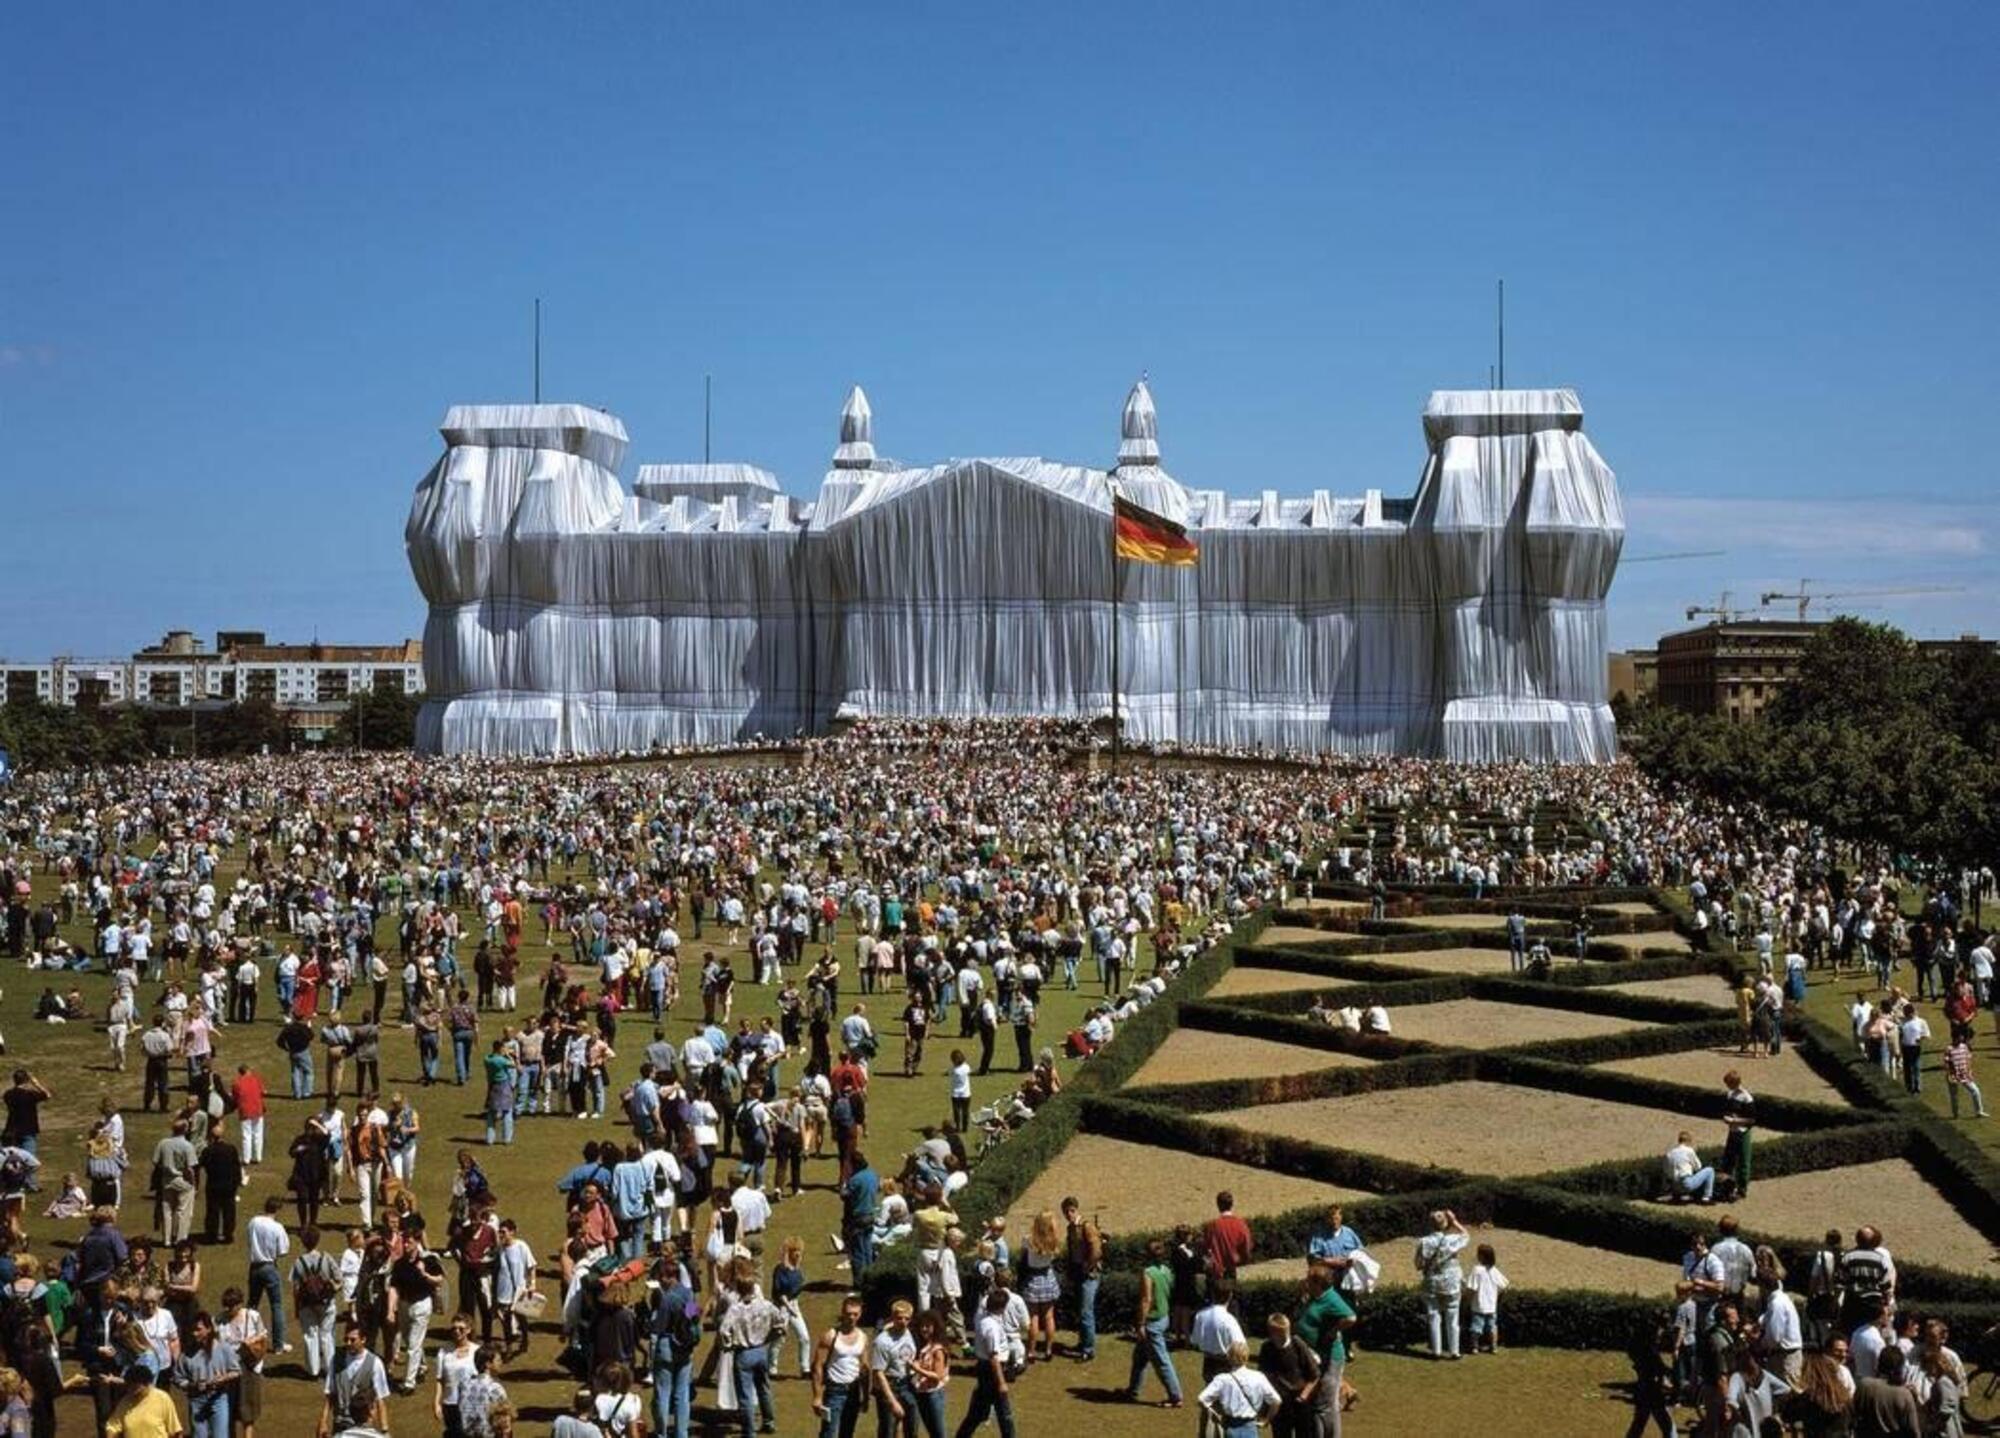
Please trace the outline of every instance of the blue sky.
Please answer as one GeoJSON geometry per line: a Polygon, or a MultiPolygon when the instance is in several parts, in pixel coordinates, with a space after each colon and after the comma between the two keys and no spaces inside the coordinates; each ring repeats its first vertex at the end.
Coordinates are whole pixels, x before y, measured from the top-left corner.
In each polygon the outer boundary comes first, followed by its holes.
{"type": "Polygon", "coordinates": [[[1510,383],[1575,385],[1631,510],[1627,554],[1725,547],[1723,559],[1632,567],[1613,590],[1613,641],[1643,643],[1727,586],[1739,599],[1806,574],[1828,587],[1961,586],[1860,611],[1928,634],[1994,630],[2000,513],[1983,432],[2000,374],[1997,10],[1993,5],[1644,7],[1072,5],[135,7],[11,6],[0,19],[0,497],[10,540],[0,579],[0,655],[125,652],[178,625],[355,641],[421,633],[422,609],[402,556],[401,524],[447,404],[528,397],[532,297],[545,301],[544,395],[610,407],[633,433],[633,461],[700,457],[702,374],[715,375],[716,456],[764,463],[800,496],[818,485],[848,383],[868,387],[883,451],[908,460],[1017,452],[1104,463],[1130,380],[1151,372],[1169,468],[1199,487],[1408,491],[1423,459],[1419,412],[1431,388],[1484,386],[1493,350],[1493,279],[1508,278],[1510,383]]]}

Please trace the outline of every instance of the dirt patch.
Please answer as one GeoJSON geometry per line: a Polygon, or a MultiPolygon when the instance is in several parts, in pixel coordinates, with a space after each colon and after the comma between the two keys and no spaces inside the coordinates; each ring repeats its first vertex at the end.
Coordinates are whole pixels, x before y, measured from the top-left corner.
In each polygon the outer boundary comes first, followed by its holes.
{"type": "Polygon", "coordinates": [[[1674,999],[1706,1004],[1719,1009],[1733,1010],[1735,1006],[1733,995],[1726,982],[1716,975],[1685,975],[1666,979],[1633,981],[1604,985],[1608,990],[1642,997],[1674,999]]]}
{"type": "Polygon", "coordinates": [[[1129,1085],[1172,1084],[1231,1078],[1256,1078],[1304,1073],[1337,1066],[1358,1066],[1375,1062],[1363,1056],[1205,1030],[1182,1028],[1173,1032],[1130,1081],[1129,1085]]]}
{"type": "MultiPolygon", "coordinates": [[[[1328,990],[1344,981],[1289,970],[1249,967],[1239,963],[1209,990],[1206,997],[1213,999],[1267,994],[1276,992],[1328,990]]],[[[1309,999],[1301,999],[1300,1013],[1309,1007],[1309,999]]]]}
{"type": "Polygon", "coordinates": [[[1319,944],[1335,939],[1351,936],[1323,929],[1278,923],[1267,927],[1253,942],[1251,947],[1294,947],[1319,944]]]}
{"type": "Polygon", "coordinates": [[[1603,1015],[1478,999],[1458,999],[1429,1004],[1394,1007],[1389,1011],[1393,1035],[1467,1048],[1488,1049],[1556,1039],[1591,1037],[1655,1026],[1641,1021],[1603,1015]]]}
{"type": "Polygon", "coordinates": [[[1806,1240],[1818,1240],[1830,1227],[1850,1236],[1860,1224],[1873,1224],[1883,1232],[1885,1245],[1897,1259],[1992,1276],[1995,1244],[1965,1220],[1948,1200],[1907,1160],[1899,1158],[1867,1164],[1753,1182],[1749,1198],[1728,1205],[1747,1227],[1806,1240]]]}
{"type": "Polygon", "coordinates": [[[1659,950],[1679,952],[1691,952],[1691,946],[1686,937],[1674,931],[1662,930],[1631,934],[1594,934],[1591,942],[1607,944],[1633,952],[1648,950],[1659,950]]]}
{"type": "MultiPolygon", "coordinates": [[[[1507,915],[1492,913],[1450,913],[1446,914],[1417,914],[1407,921],[1425,929],[1452,930],[1483,930],[1498,931],[1504,929],[1507,915]]],[[[1530,925],[1531,929],[1536,927],[1549,928],[1548,924],[1538,921],[1530,925]]]]}
{"type": "Polygon", "coordinates": [[[1592,909],[1611,914],[1636,917],[1641,916],[1652,916],[1663,912],[1654,905],[1643,901],[1619,901],[1610,903],[1590,905],[1592,909]]]}
{"type": "MultiPolygon", "coordinates": [[[[1474,1227],[1470,1244],[1492,1244],[1500,1268],[1515,1286],[1546,1290],[1566,1288],[1649,1296],[1670,1294],[1680,1274],[1677,1264],[1619,1253],[1579,1243],[1506,1227],[1474,1227]]],[[[1383,1284],[1388,1287],[1415,1287],[1413,1237],[1375,1239],[1368,1251],[1383,1264],[1383,1284]]],[[[1302,1279],[1305,1261],[1296,1258],[1258,1263],[1242,1271],[1242,1278],[1302,1279]]],[[[1469,1265],[1473,1255],[1470,1250],[1463,1261],[1469,1265]]]]}
{"type": "Polygon", "coordinates": [[[1358,960],[1411,971],[1456,974],[1487,974],[1509,972],[1509,952],[1504,949],[1452,947],[1409,952],[1356,955],[1358,960]]]}
{"type": "MultiPolygon", "coordinates": [[[[1466,1082],[1255,1107],[1231,1114],[1232,1125],[1252,1131],[1323,1143],[1407,1161],[1505,1177],[1515,1177],[1579,1167],[1598,1162],[1664,1153],[1688,1119],[1671,1111],[1484,1081],[1466,1082]]],[[[1721,1124],[1702,1124],[1705,1142],[1720,1145],[1721,1124]]]]}
{"type": "Polygon", "coordinates": [[[1214,1196],[1225,1189],[1234,1194],[1236,1212],[1250,1218],[1365,1196],[1360,1192],[1211,1158],[1090,1134],[1078,1134],[1032,1184],[1010,1211],[1009,1230],[1018,1245],[1034,1215],[1043,1209],[1057,1210],[1064,1196],[1076,1196],[1086,1214],[1102,1214],[1112,1233],[1130,1233],[1170,1228],[1181,1222],[1198,1224],[1215,1215],[1214,1196]]]}
{"type": "Polygon", "coordinates": [[[1847,1100],[1794,1050],[1788,1048],[1775,1057],[1760,1059],[1739,1055],[1734,1045],[1711,1049],[1707,1048],[1621,1060],[1598,1065],[1608,1071],[1720,1090],[1722,1074],[1733,1068],[1740,1071],[1751,1093],[1847,1106],[1847,1100]]]}
{"type": "Polygon", "coordinates": [[[1317,912],[1348,913],[1367,912],[1371,907],[1370,901],[1314,897],[1293,900],[1286,910],[1303,910],[1317,912]]]}

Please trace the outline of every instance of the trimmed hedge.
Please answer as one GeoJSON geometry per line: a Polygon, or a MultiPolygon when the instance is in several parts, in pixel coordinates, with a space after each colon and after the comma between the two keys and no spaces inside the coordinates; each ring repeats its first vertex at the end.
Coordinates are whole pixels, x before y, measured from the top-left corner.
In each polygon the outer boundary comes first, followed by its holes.
{"type": "MultiPolygon", "coordinates": [[[[1629,1019],[1656,1024],[1708,1023],[1716,1020],[1716,1008],[1687,1000],[1631,994],[1597,985],[1545,983],[1533,980],[1484,975],[1412,974],[1399,970],[1394,978],[1373,984],[1335,978],[1323,990],[1309,985],[1293,991],[1238,996],[1205,1002],[1203,1012],[1224,1008],[1267,1014],[1303,1015],[1315,996],[1380,1003],[1390,1009],[1392,1024],[1396,1009],[1466,998],[1629,1019]]],[[[1276,967],[1288,972],[1319,974],[1327,961],[1294,955],[1282,950],[1260,950],[1258,967],[1276,967]],[[1278,954],[1285,962],[1267,966],[1261,961],[1268,954],[1278,954]]]]}
{"type": "MultiPolygon", "coordinates": [[[[1755,1175],[1763,1180],[1908,1156],[1914,1140],[1911,1130],[1895,1121],[1858,1123],[1784,1136],[1760,1137],[1755,1147],[1755,1175]]],[[[1657,1156],[1633,1160],[1616,1160],[1540,1176],[1534,1181],[1566,1191],[1632,1199],[1650,1199],[1660,1193],[1661,1161],[1657,1156]]]]}
{"type": "MultiPolygon", "coordinates": [[[[1689,1210],[1650,1203],[1659,1186],[1658,1158],[1615,1161],[1519,1181],[1476,1180],[1463,1173],[1233,1128],[1213,1116],[1242,1107],[1476,1078],[1642,1104],[1669,1113],[1719,1117],[1721,1093],[1590,1068],[1615,1059],[1726,1043],[1736,1036],[1736,1022],[1705,1005],[1594,990],[1607,983],[1742,970],[1736,953],[1630,955],[1614,946],[1588,964],[1560,963],[1548,982],[1497,976],[1422,975],[1367,962],[1367,954],[1415,952],[1441,945],[1505,948],[1505,935],[1394,930],[1317,945],[1242,951],[1279,913],[1273,908],[1242,922],[1229,943],[1196,961],[1168,995],[1123,1026],[1115,1042],[1081,1069],[1030,1125],[979,1164],[955,1204],[967,1223],[1006,1209],[1081,1130],[1158,1146],[1164,1160],[1187,1151],[1372,1193],[1345,1203],[1349,1222],[1383,1246],[1423,1232],[1430,1209],[1449,1206],[1471,1218],[1673,1263],[1693,1229],[1707,1230],[1724,1209],[1689,1210]],[[1473,997],[1651,1021],[1662,1026],[1583,1040],[1556,1040],[1476,1053],[1393,1036],[1355,1036],[1302,1018],[1313,989],[1219,1001],[1202,998],[1237,961],[1325,978],[1325,993],[1399,1006],[1473,997]],[[1158,1086],[1123,1096],[1117,1092],[1180,1023],[1334,1052],[1370,1053],[1382,1061],[1264,1079],[1158,1086]]],[[[1773,1097],[1759,1100],[1763,1115],[1796,1131],[1759,1140],[1756,1166],[1760,1180],[1899,1157],[1909,1160],[1986,1232],[2000,1232],[2000,1165],[1894,1085],[1828,1026],[1810,1018],[1794,1026],[1805,1059],[1864,1113],[1773,1097]]],[[[1504,1299],[1510,1343],[1581,1348],[1615,1347],[1657,1322],[1666,1300],[1538,1289],[1529,1282],[1504,1299]]],[[[2000,1280],[1899,1263],[1903,1293],[1969,1335],[1984,1330],[2000,1305],[2000,1280]]],[[[1396,1256],[1381,1252],[1393,1284],[1362,1301],[1367,1339],[1373,1345],[1419,1342],[1426,1328],[1419,1294],[1396,1284],[1396,1256]]],[[[1135,1270],[1146,1234],[1113,1234],[1100,1299],[1100,1327],[1129,1322],[1138,1291],[1135,1270]]],[[[1626,888],[1495,890],[1481,903],[1650,900],[1669,910],[1679,931],[1688,934],[1686,902],[1673,892],[1626,888]]],[[[1300,1257],[1323,1204],[1255,1220],[1260,1257],[1300,1257]]],[[[864,1285],[873,1307],[912,1290],[915,1255],[901,1245],[885,1252],[864,1285]]],[[[1296,1302],[1296,1284],[1264,1280],[1239,1289],[1246,1326],[1296,1302]]],[[[1435,896],[1433,913],[1479,911],[1462,886],[1397,886],[1398,895],[1435,896]]],[[[1746,1240],[1771,1242],[1796,1276],[1803,1273],[1814,1244],[1745,1232],[1746,1240]]],[[[1359,886],[1318,884],[1313,891],[1331,897],[1369,897],[1359,886]]],[[[1856,1215],[1882,1221],[1894,1238],[1894,1215],[1856,1215]]]]}
{"type": "MultiPolygon", "coordinates": [[[[1275,907],[1260,910],[1238,922],[1228,940],[1194,959],[1166,993],[1119,1028],[1111,1043],[1086,1063],[1066,1082],[1063,1091],[1044,1105],[1035,1118],[973,1167],[969,1183],[954,1198],[954,1208],[968,1225],[1006,1211],[1079,1131],[1084,1102],[1092,1095],[1113,1092],[1128,1081],[1178,1026],[1181,1000],[1200,997],[1232,968],[1236,949],[1255,940],[1276,914],[1275,907]]],[[[860,1286],[870,1314],[880,1313],[893,1298],[914,1295],[917,1260],[907,1244],[886,1249],[860,1286]]]]}
{"type": "MultiPolygon", "coordinates": [[[[1460,1187],[1344,1202],[1345,1220],[1361,1234],[1395,1283],[1400,1278],[1396,1249],[1427,1232],[1430,1211],[1450,1207],[1470,1224],[1513,1228],[1637,1257],[1679,1264],[1695,1231],[1713,1237],[1716,1222],[1729,1208],[1635,1203],[1577,1194],[1522,1181],[1474,1181],[1460,1187]]],[[[1898,1264],[1900,1289],[1912,1302],[2000,1303],[2000,1280],[1906,1262],[1898,1264]]],[[[1313,1205],[1258,1219],[1254,1225],[1259,1259],[1303,1258],[1311,1235],[1323,1217],[1325,1205],[1313,1205]]],[[[1768,1243],[1777,1250],[1796,1286],[1808,1270],[1816,1242],[1744,1229],[1741,1236],[1751,1244],[1768,1243]]],[[[1138,1268],[1146,1240],[1163,1234],[1132,1234],[1112,1238],[1107,1261],[1138,1268]]]]}
{"type": "Polygon", "coordinates": [[[1276,1014],[1240,1007],[1228,1001],[1200,1000],[1182,1004],[1181,1023],[1183,1027],[1268,1039],[1300,1047],[1349,1054],[1380,1060],[1403,1058],[1414,1054],[1443,1051],[1444,1046],[1432,1042],[1389,1035],[1363,1033],[1329,1025],[1305,1016],[1303,1011],[1293,1014],[1276,1014]]]}
{"type": "Polygon", "coordinates": [[[1702,1022],[1629,1029],[1614,1033],[1565,1039],[1554,1039],[1512,1046],[1502,1051],[1580,1067],[1586,1067],[1624,1060],[1713,1048],[1737,1042],[1740,1030],[1734,1018],[1702,1022]]]}
{"type": "MultiPolygon", "coordinates": [[[[1728,1105],[1722,1087],[1705,1088],[1642,1076],[1553,1062],[1518,1051],[1494,1050],[1480,1053],[1477,1076],[1482,1080],[1512,1084],[1645,1107],[1669,1113],[1721,1120],[1728,1105]]],[[[1797,1133],[1853,1126],[1861,1121],[1848,1109],[1776,1096],[1767,1096],[1757,1099],[1758,1120],[1797,1133]]]]}
{"type": "Polygon", "coordinates": [[[1412,1087],[1427,1087],[1475,1078],[1479,1055],[1469,1050],[1433,1050],[1368,1065],[1342,1065],[1287,1075],[1221,1079],[1131,1090],[1130,1099],[1150,1107],[1193,1114],[1215,1114],[1279,1103],[1356,1095],[1412,1087]]]}

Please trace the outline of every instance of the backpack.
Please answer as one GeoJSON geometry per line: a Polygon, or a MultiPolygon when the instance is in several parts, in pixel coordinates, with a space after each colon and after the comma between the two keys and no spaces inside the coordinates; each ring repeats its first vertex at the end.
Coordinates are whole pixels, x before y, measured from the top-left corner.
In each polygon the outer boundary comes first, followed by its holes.
{"type": "Polygon", "coordinates": [[[0,1192],[14,1193],[24,1191],[32,1175],[32,1165],[19,1153],[10,1151],[0,1163],[0,1192]]]}
{"type": "Polygon", "coordinates": [[[335,1291],[334,1279],[326,1270],[329,1262],[324,1255],[316,1252],[312,1255],[322,1260],[318,1265],[308,1267],[302,1258],[300,1265],[303,1270],[296,1285],[298,1307],[302,1309],[323,1310],[331,1304],[335,1291]]]}
{"type": "Polygon", "coordinates": [[[653,1336],[665,1338],[671,1346],[673,1357],[676,1362],[692,1356],[700,1339],[699,1306],[693,1293],[676,1283],[659,1289],[656,1294],[652,1326],[653,1336]]]}

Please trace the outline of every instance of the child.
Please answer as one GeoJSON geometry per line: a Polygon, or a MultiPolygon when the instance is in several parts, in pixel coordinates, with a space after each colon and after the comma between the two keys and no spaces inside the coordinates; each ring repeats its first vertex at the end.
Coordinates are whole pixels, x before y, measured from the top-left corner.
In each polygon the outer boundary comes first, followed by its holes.
{"type": "Polygon", "coordinates": [[[1464,1281],[1464,1288],[1472,1297],[1469,1330],[1472,1352],[1497,1352],[1498,1340],[1497,1310],[1500,1294],[1511,1285],[1508,1278],[1497,1266],[1496,1249],[1490,1244],[1480,1244],[1477,1249],[1477,1262],[1464,1281]]]}
{"type": "Polygon", "coordinates": [[[93,1207],[88,1193],[75,1172],[64,1172],[60,1194],[45,1210],[45,1217],[63,1219],[72,1219],[84,1216],[93,1207]]]}
{"type": "Polygon", "coordinates": [[[976,1246],[974,1263],[970,1272],[962,1277],[961,1311],[965,1330],[971,1333],[984,1310],[986,1296],[992,1288],[997,1267],[995,1260],[996,1246],[990,1239],[982,1239],[976,1246]]]}
{"type": "Polygon", "coordinates": [[[1674,1313],[1675,1342],[1674,1357],[1674,1374],[1681,1402],[1688,1405],[1696,1404],[1700,1393],[1696,1347],[1698,1340],[1699,1315],[1692,1282],[1682,1281],[1675,1286],[1676,1306],[1674,1313]]]}

